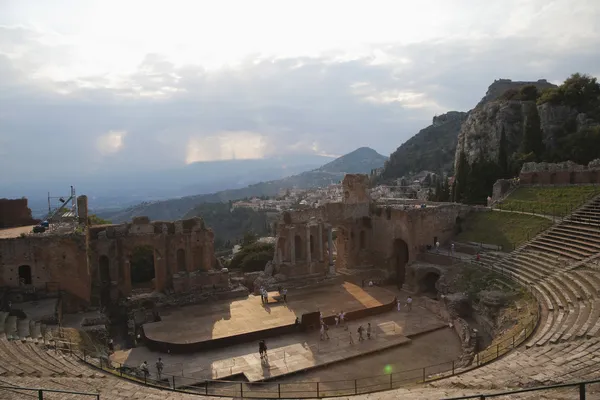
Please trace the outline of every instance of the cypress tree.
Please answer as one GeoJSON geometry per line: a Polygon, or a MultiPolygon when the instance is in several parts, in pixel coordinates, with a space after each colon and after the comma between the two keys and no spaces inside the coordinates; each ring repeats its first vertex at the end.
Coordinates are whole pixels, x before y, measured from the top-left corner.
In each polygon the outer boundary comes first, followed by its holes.
{"type": "Polygon", "coordinates": [[[536,157],[536,159],[540,159],[543,156],[544,150],[543,138],[540,119],[536,106],[534,105],[527,110],[523,131],[522,146],[521,153],[526,154],[533,153],[536,157]]]}
{"type": "Polygon", "coordinates": [[[467,193],[468,183],[470,172],[470,167],[466,156],[463,150],[459,155],[459,159],[457,164],[456,183],[454,197],[454,201],[458,202],[462,202],[466,200],[467,193]]]}
{"type": "Polygon", "coordinates": [[[499,145],[498,162],[499,168],[501,173],[503,177],[507,177],[510,175],[509,171],[507,146],[508,146],[506,137],[505,132],[504,126],[502,126],[499,145]]]}

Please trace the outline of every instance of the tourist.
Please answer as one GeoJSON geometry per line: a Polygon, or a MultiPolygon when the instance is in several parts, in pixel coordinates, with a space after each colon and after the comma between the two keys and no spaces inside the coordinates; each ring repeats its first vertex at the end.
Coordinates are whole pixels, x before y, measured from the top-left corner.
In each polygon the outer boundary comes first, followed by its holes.
{"type": "Polygon", "coordinates": [[[162,361],[162,360],[159,356],[157,363],[156,361],[156,365],[158,380],[162,379],[161,378],[161,375],[163,370],[164,364],[162,361]]]}
{"type": "Polygon", "coordinates": [[[455,246],[455,245],[453,242],[451,245],[451,255],[454,256],[455,246]]]}
{"type": "Polygon", "coordinates": [[[345,327],[343,328],[346,330],[348,330],[347,323],[346,325],[345,318],[345,314],[342,309],[339,315],[340,319],[340,324],[345,327]]]}
{"type": "Polygon", "coordinates": [[[367,330],[367,338],[370,339],[371,339],[371,323],[368,323],[367,330]]]}
{"type": "Polygon", "coordinates": [[[371,287],[373,286],[373,282],[374,281],[370,280],[368,286],[371,287]]]}
{"type": "Polygon", "coordinates": [[[439,241],[436,241],[435,245],[436,247],[436,253],[439,253],[439,249],[440,245],[439,241]]]}
{"type": "Polygon", "coordinates": [[[264,293],[264,303],[267,304],[268,304],[268,300],[269,296],[268,292],[265,288],[264,293]]]}
{"type": "Polygon", "coordinates": [[[325,338],[329,340],[330,339],[328,333],[329,328],[328,327],[324,322],[321,323],[320,334],[320,340],[325,340],[325,338]]]}
{"type": "Polygon", "coordinates": [[[114,343],[112,338],[110,338],[108,344],[108,348],[110,353],[114,353],[114,343]]]}
{"type": "Polygon", "coordinates": [[[359,338],[359,342],[364,340],[363,336],[363,332],[364,328],[360,325],[357,330],[359,338]]]}
{"type": "Polygon", "coordinates": [[[349,344],[352,345],[354,344],[353,337],[351,331],[349,331],[349,344]]]}
{"type": "Polygon", "coordinates": [[[266,344],[264,340],[260,340],[259,343],[259,352],[261,360],[267,357],[267,348],[266,344]]]}
{"type": "Polygon", "coordinates": [[[412,302],[413,300],[411,296],[408,296],[406,302],[407,311],[411,311],[412,307],[412,302]]]}
{"type": "Polygon", "coordinates": [[[142,361],[144,362],[140,365],[140,369],[144,375],[144,378],[147,378],[149,375],[149,370],[147,361],[142,361]]]}
{"type": "Polygon", "coordinates": [[[339,326],[339,315],[335,315],[335,323],[336,327],[339,326]]]}
{"type": "Polygon", "coordinates": [[[260,292],[261,299],[261,303],[264,304],[264,287],[261,286],[259,290],[260,292]]]}
{"type": "Polygon", "coordinates": [[[284,302],[287,302],[287,290],[285,287],[282,291],[283,298],[284,302]]]}
{"type": "Polygon", "coordinates": [[[397,311],[400,312],[401,310],[401,300],[399,299],[397,299],[397,311]]]}

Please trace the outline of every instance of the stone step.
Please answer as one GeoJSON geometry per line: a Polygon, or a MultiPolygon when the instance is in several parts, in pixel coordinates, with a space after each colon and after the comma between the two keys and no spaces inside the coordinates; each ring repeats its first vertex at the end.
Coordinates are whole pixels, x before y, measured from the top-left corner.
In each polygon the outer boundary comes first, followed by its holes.
{"type": "Polygon", "coordinates": [[[8,312],[2,312],[4,311],[0,312],[0,337],[1,335],[1,334],[5,333],[5,326],[6,320],[8,317],[8,312]]]}
{"type": "Polygon", "coordinates": [[[5,332],[8,339],[13,339],[17,338],[17,317],[15,316],[10,316],[6,318],[5,327],[5,332]]]}
{"type": "Polygon", "coordinates": [[[526,245],[526,246],[535,248],[540,250],[549,252],[557,255],[566,257],[570,259],[573,259],[578,261],[584,259],[585,257],[571,253],[572,252],[566,252],[556,248],[555,246],[549,246],[546,244],[536,242],[532,242],[526,245]]]}

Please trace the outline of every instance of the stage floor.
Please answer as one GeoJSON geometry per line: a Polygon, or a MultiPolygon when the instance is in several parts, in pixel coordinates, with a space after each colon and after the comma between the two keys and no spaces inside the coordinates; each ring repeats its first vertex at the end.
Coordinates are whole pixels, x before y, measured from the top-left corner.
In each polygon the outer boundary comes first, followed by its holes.
{"type": "Polygon", "coordinates": [[[300,318],[303,314],[320,310],[325,317],[342,311],[346,312],[373,307],[389,303],[394,299],[395,295],[392,291],[375,286],[362,288],[346,281],[344,284],[312,289],[288,291],[287,303],[270,302],[266,307],[261,303],[260,296],[251,295],[245,299],[224,301],[183,307],[171,310],[161,311],[161,321],[144,325],[145,335],[152,340],[178,344],[198,342],[286,325],[294,322],[296,317],[300,318]]]}
{"type": "MultiPolygon", "coordinates": [[[[191,354],[180,354],[174,355],[154,352],[144,347],[115,352],[111,357],[112,361],[136,367],[145,359],[150,364],[152,376],[156,374],[154,363],[161,356],[165,365],[164,374],[177,376],[176,383],[178,387],[189,385],[208,379],[227,379],[233,375],[244,373],[249,381],[258,381],[266,379],[281,378],[302,371],[306,371],[329,364],[344,361],[375,352],[399,346],[411,346],[411,340],[407,336],[439,329],[449,329],[445,323],[420,305],[420,299],[415,299],[411,313],[404,309],[400,312],[394,311],[350,322],[347,330],[334,326],[329,331],[330,340],[321,341],[318,331],[285,335],[267,340],[269,364],[262,364],[258,352],[257,343],[249,343],[191,354]],[[370,322],[373,328],[372,339],[359,342],[357,335],[358,325],[366,326],[370,322]],[[354,343],[350,345],[349,334],[352,334],[354,343]]],[[[360,376],[371,376],[375,371],[355,371],[360,376]]],[[[455,336],[454,332],[447,332],[451,336],[455,336]]],[[[407,366],[411,363],[406,359],[407,366]]]]}

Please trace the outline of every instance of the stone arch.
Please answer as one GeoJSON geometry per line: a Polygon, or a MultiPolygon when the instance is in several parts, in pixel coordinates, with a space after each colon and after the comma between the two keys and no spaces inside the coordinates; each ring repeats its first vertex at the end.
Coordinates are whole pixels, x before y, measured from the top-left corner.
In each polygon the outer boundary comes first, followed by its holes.
{"type": "Polygon", "coordinates": [[[575,171],[571,171],[569,175],[569,183],[572,184],[576,183],[576,173],[575,171]]]}
{"type": "Polygon", "coordinates": [[[27,265],[22,265],[18,267],[19,286],[20,285],[30,285],[33,283],[32,280],[32,270],[31,266],[27,265]]]}
{"type": "Polygon", "coordinates": [[[185,250],[183,249],[178,249],[176,255],[177,272],[182,272],[186,271],[186,257],[185,250]]]}
{"type": "Polygon", "coordinates": [[[405,281],[406,265],[409,259],[409,251],[407,243],[403,240],[399,238],[395,238],[393,242],[393,255],[392,260],[394,268],[396,275],[397,284],[398,288],[401,288],[405,281]]]}
{"type": "Polygon", "coordinates": [[[359,236],[359,248],[361,249],[365,249],[366,247],[366,232],[363,230],[361,230],[359,236]]]}
{"type": "Polygon", "coordinates": [[[102,283],[106,283],[106,282],[110,283],[111,279],[110,274],[110,260],[107,255],[103,255],[99,257],[98,263],[98,267],[100,282],[102,283]]]}
{"type": "Polygon", "coordinates": [[[436,285],[440,277],[440,273],[436,271],[429,271],[420,278],[418,282],[418,292],[432,298],[437,298],[438,292],[436,285]]]}
{"type": "Polygon", "coordinates": [[[303,259],[303,243],[302,239],[300,235],[295,235],[294,239],[295,255],[296,259],[303,259]]]}
{"type": "Polygon", "coordinates": [[[98,269],[100,284],[100,300],[102,305],[107,305],[110,301],[110,287],[111,283],[110,268],[110,259],[105,255],[99,256],[98,265],[98,269]]]}
{"type": "Polygon", "coordinates": [[[130,274],[132,287],[153,287],[153,282],[156,276],[155,265],[155,256],[154,247],[147,245],[138,245],[132,250],[130,261],[130,274]]]}
{"type": "Polygon", "coordinates": [[[554,172],[550,174],[550,184],[556,184],[556,173],[554,172]]]}
{"type": "Polygon", "coordinates": [[[531,177],[531,184],[538,184],[539,178],[537,173],[533,173],[531,177]]]}

